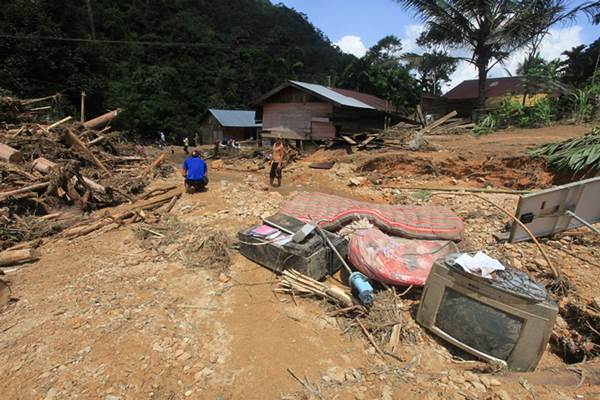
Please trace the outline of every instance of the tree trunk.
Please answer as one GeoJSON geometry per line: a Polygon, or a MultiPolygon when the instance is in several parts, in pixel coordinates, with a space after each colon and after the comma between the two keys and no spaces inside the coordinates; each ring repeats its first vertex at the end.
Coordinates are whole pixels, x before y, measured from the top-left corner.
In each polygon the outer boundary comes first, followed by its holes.
{"type": "Polygon", "coordinates": [[[7,267],[35,261],[39,260],[39,253],[35,249],[29,248],[19,250],[11,250],[0,252],[0,267],[7,267]]]}
{"type": "Polygon", "coordinates": [[[0,143],[0,160],[3,160],[9,162],[18,162],[22,160],[22,153],[17,150],[7,145],[0,143]]]}
{"type": "Polygon", "coordinates": [[[487,63],[480,62],[477,67],[478,69],[478,100],[477,107],[480,109],[485,107],[486,99],[485,92],[487,76],[487,63]]]}

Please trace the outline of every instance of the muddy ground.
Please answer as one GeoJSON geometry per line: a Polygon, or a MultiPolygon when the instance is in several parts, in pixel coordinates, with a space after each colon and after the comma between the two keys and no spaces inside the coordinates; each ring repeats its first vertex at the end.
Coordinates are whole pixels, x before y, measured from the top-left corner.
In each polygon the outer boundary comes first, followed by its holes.
{"type": "MultiPolygon", "coordinates": [[[[223,233],[233,243],[237,232],[276,211],[283,201],[298,191],[323,191],[381,203],[447,205],[463,218],[467,229],[461,250],[481,249],[549,284],[548,268],[533,243],[499,244],[492,234],[502,232],[509,218],[477,198],[388,187],[412,185],[445,185],[529,189],[548,187],[554,178],[538,161],[522,158],[526,146],[579,135],[587,129],[561,126],[536,130],[503,132],[477,139],[465,134],[427,138],[439,151],[422,153],[374,151],[350,153],[344,149],[318,151],[287,168],[282,189],[269,189],[265,170],[253,171],[252,161],[211,162],[209,192],[183,196],[174,207],[172,227],[158,233],[173,237],[168,242],[152,241],[134,226],[102,231],[71,241],[56,239],[43,246],[41,260],[9,274],[12,300],[0,309],[0,399],[300,399],[307,398],[344,399],[590,399],[599,397],[597,362],[584,355],[585,363],[566,365],[580,360],[565,350],[567,345],[556,340],[547,348],[536,374],[517,374],[499,371],[448,348],[414,323],[414,312],[420,293],[416,288],[397,298],[403,310],[405,335],[396,354],[400,360],[378,357],[374,348],[356,328],[343,332],[352,322],[330,316],[331,306],[313,299],[293,298],[272,292],[278,277],[230,249],[230,265],[195,262],[184,249],[212,232],[223,233]],[[332,170],[308,169],[310,162],[335,159],[336,164],[332,170]]],[[[600,292],[597,282],[600,240],[582,229],[543,241],[553,263],[561,268],[566,283],[557,297],[566,310],[575,303],[579,308],[566,315],[559,328],[599,340],[583,324],[595,321],[577,313],[592,309],[600,292]]],[[[510,210],[514,210],[518,196],[486,193],[485,197],[510,210]]],[[[157,187],[180,182],[181,178],[174,176],[152,184],[157,187]]],[[[169,161],[177,165],[184,156],[179,148],[169,161]]],[[[599,344],[591,340],[588,354],[595,355],[599,344]]]]}

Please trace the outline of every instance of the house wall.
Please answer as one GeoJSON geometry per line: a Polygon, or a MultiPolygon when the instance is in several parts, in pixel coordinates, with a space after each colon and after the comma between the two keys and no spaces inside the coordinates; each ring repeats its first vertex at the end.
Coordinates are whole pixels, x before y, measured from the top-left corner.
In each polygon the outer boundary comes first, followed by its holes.
{"type": "Polygon", "coordinates": [[[222,140],[223,136],[223,132],[221,126],[211,113],[209,114],[201,124],[200,127],[200,131],[202,140],[202,144],[213,144],[217,140],[222,140]]]}
{"type": "Polygon", "coordinates": [[[280,127],[286,128],[307,139],[318,139],[330,137],[332,129],[335,136],[335,129],[332,124],[329,128],[325,126],[326,122],[317,123],[315,132],[312,131],[313,125],[313,118],[328,118],[332,112],[333,108],[331,104],[324,102],[306,102],[302,103],[290,102],[288,103],[267,103],[263,104],[263,113],[262,118],[263,130],[267,130],[280,127]]]}
{"type": "Polygon", "coordinates": [[[227,138],[233,138],[240,141],[256,136],[257,129],[248,127],[222,127],[220,124],[211,113],[200,125],[200,129],[202,141],[202,144],[212,144],[216,141],[222,141],[227,138]]]}

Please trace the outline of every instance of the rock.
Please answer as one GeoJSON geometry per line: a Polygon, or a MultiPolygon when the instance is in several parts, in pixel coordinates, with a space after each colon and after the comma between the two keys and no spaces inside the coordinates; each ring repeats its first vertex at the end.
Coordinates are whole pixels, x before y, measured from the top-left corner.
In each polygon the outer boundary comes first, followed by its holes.
{"type": "Polygon", "coordinates": [[[323,381],[327,383],[331,382],[332,378],[327,375],[323,375],[322,378],[323,381]]]}
{"type": "Polygon", "coordinates": [[[230,279],[230,277],[225,274],[222,271],[219,275],[219,281],[223,283],[225,283],[229,281],[230,279]]]}
{"type": "Polygon", "coordinates": [[[219,170],[223,168],[224,167],[224,163],[223,160],[222,160],[218,159],[220,160],[215,160],[211,162],[210,167],[211,169],[215,170],[219,170]]]}
{"type": "Polygon", "coordinates": [[[594,307],[598,309],[600,309],[600,297],[595,297],[592,301],[594,307]]]}
{"type": "Polygon", "coordinates": [[[333,382],[337,383],[341,383],[345,382],[346,376],[345,372],[340,369],[336,367],[332,367],[328,369],[327,374],[331,379],[333,382]]]}
{"type": "Polygon", "coordinates": [[[458,384],[462,384],[466,382],[466,380],[464,376],[459,373],[455,370],[451,370],[448,376],[449,380],[453,382],[458,384]]]}
{"type": "Polygon", "coordinates": [[[493,386],[500,386],[501,384],[501,383],[498,379],[494,378],[491,378],[490,381],[490,385],[493,386]]]}
{"type": "Polygon", "coordinates": [[[511,400],[511,398],[509,394],[506,391],[502,390],[497,393],[497,394],[500,399],[501,400],[511,400]]]}
{"type": "Polygon", "coordinates": [[[44,400],[51,400],[56,398],[57,394],[57,393],[56,389],[52,388],[50,388],[46,393],[44,400]]]}
{"type": "Polygon", "coordinates": [[[189,390],[184,393],[185,397],[189,397],[191,396],[193,392],[192,390],[189,390]]]}
{"type": "Polygon", "coordinates": [[[366,178],[362,177],[354,177],[349,179],[349,186],[359,186],[363,185],[366,181],[366,178]]]}
{"type": "Polygon", "coordinates": [[[345,381],[347,381],[352,382],[356,380],[354,373],[350,370],[349,370],[345,372],[345,381]]]}
{"type": "Polygon", "coordinates": [[[479,376],[469,371],[465,371],[463,375],[466,381],[468,381],[472,383],[475,382],[480,382],[479,376]]]}
{"type": "Polygon", "coordinates": [[[487,390],[486,386],[481,383],[482,382],[474,381],[470,381],[471,385],[477,390],[483,393],[487,391],[487,390]]]}

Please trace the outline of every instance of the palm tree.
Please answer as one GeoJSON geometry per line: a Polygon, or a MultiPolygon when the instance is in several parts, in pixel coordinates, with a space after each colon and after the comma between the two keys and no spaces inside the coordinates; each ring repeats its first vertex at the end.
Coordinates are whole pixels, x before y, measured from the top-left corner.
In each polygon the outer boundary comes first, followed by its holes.
{"type": "Polygon", "coordinates": [[[516,50],[545,34],[550,26],[561,20],[573,16],[579,9],[567,10],[568,0],[396,0],[402,7],[415,9],[427,26],[417,43],[422,45],[441,46],[457,49],[466,49],[472,54],[468,57],[457,57],[472,64],[477,68],[479,84],[478,105],[482,108],[485,104],[485,86],[488,72],[495,65],[504,61],[516,50]]]}

